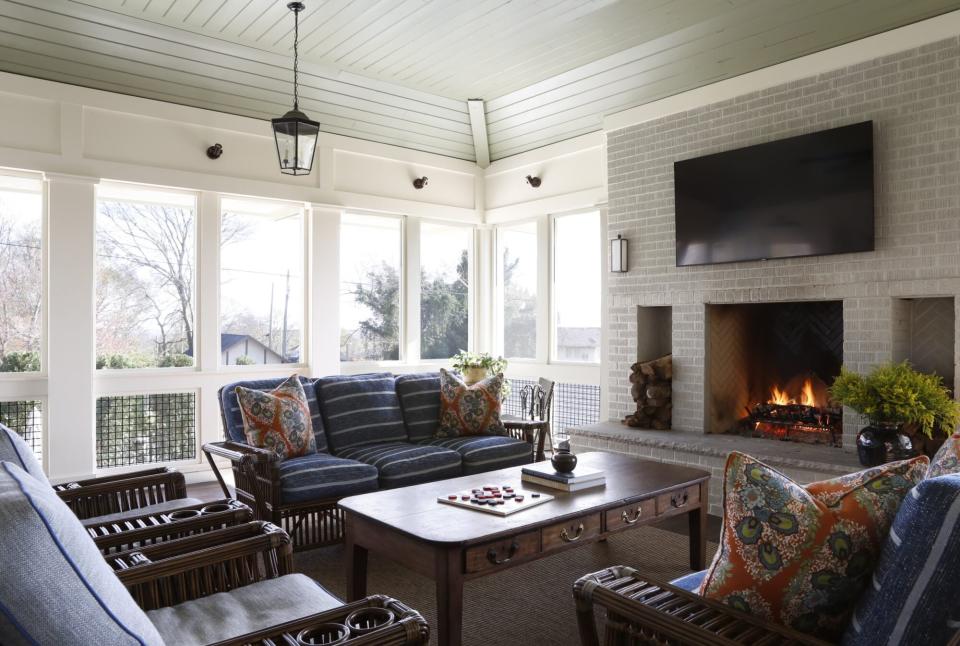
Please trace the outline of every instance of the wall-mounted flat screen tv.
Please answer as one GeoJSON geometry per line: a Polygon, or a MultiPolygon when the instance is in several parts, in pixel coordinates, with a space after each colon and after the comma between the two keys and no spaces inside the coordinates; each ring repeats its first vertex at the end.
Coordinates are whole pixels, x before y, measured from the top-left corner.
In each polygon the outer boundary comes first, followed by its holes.
{"type": "Polygon", "coordinates": [[[868,251],[874,251],[873,121],[856,124],[692,159],[675,162],[676,264],[682,266],[868,251]]]}

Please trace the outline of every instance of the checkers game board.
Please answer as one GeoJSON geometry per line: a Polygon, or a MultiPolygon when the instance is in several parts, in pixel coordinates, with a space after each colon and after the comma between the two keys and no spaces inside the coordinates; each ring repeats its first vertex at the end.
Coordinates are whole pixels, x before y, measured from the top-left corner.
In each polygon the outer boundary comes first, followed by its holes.
{"type": "Polygon", "coordinates": [[[464,508],[502,516],[506,516],[538,505],[553,500],[553,496],[546,493],[524,490],[521,485],[506,485],[488,485],[468,491],[452,492],[447,495],[438,497],[438,502],[464,508]]]}

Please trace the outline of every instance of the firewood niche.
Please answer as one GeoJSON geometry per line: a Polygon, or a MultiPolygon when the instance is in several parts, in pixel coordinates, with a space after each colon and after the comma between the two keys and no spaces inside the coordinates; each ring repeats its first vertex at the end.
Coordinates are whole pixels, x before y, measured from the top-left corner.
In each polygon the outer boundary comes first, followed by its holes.
{"type": "Polygon", "coordinates": [[[637,411],[623,419],[623,423],[633,428],[660,430],[670,430],[672,420],[672,353],[652,360],[639,362],[632,365],[629,379],[631,383],[631,394],[637,405],[637,411]]]}

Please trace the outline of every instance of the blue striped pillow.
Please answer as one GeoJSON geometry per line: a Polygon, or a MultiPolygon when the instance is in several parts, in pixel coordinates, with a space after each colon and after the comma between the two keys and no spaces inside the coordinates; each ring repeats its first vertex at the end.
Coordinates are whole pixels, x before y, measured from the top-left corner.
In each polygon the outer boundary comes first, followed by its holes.
{"type": "Polygon", "coordinates": [[[400,375],[396,379],[396,391],[401,404],[405,424],[411,442],[420,442],[433,439],[439,423],[440,407],[440,377],[439,372],[400,375]]]}
{"type": "Polygon", "coordinates": [[[407,441],[408,437],[395,387],[395,379],[389,372],[372,374],[331,376],[319,379],[316,384],[317,397],[320,402],[329,443],[334,453],[353,447],[379,443],[407,441]]]}
{"type": "Polygon", "coordinates": [[[946,644],[960,627],[960,604],[957,599],[957,582],[960,578],[960,475],[947,475],[921,481],[903,500],[886,541],[870,585],[859,600],[842,642],[846,646],[946,644]]]}

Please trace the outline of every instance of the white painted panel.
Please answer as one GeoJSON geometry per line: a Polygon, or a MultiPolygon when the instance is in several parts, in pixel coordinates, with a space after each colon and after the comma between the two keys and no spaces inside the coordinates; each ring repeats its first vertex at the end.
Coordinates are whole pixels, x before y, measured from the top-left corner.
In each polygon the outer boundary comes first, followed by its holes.
{"type": "Polygon", "coordinates": [[[40,152],[60,153],[60,111],[58,102],[9,93],[0,93],[0,124],[7,126],[0,129],[0,146],[40,152]]]}
{"type": "Polygon", "coordinates": [[[335,173],[333,190],[430,203],[438,205],[472,209],[475,203],[474,188],[474,174],[452,171],[437,167],[339,150],[334,150],[335,173]],[[428,185],[422,189],[415,189],[412,184],[414,178],[428,176],[428,185]]]}
{"type": "Polygon", "coordinates": [[[603,186],[602,154],[600,147],[592,147],[585,150],[551,158],[530,162],[497,172],[489,173],[486,177],[486,207],[490,210],[533,200],[540,200],[603,186]],[[524,181],[527,175],[539,176],[543,182],[539,188],[533,188],[524,181]]]}

